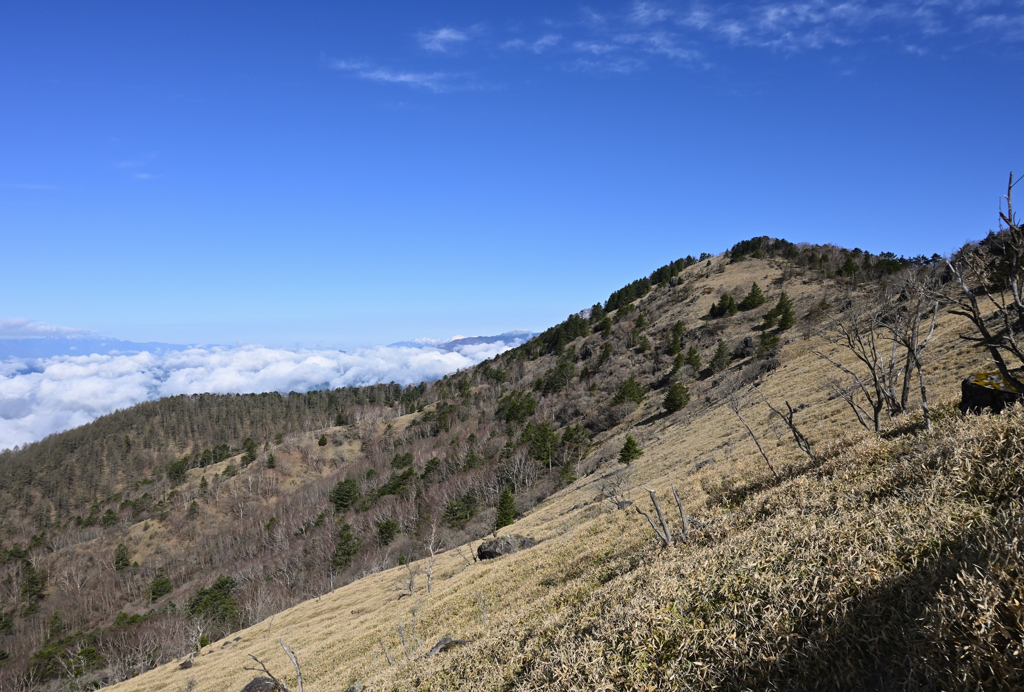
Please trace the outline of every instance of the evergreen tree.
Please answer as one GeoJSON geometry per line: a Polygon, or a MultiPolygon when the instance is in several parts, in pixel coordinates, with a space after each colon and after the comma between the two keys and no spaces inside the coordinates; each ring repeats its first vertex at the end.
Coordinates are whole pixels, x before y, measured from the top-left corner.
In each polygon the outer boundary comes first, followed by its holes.
{"type": "Polygon", "coordinates": [[[786,293],[782,293],[775,308],[778,315],[778,328],[783,331],[792,328],[796,323],[796,314],[791,300],[786,293]]]}
{"type": "Polygon", "coordinates": [[[331,559],[333,567],[337,569],[343,569],[347,567],[351,564],[353,558],[358,552],[361,546],[361,540],[354,534],[352,525],[344,522],[339,529],[336,547],[331,559]]]}
{"type": "Polygon", "coordinates": [[[685,364],[690,366],[696,374],[701,369],[702,365],[700,354],[694,346],[691,346],[686,353],[685,364]]]}
{"type": "Polygon", "coordinates": [[[724,340],[719,340],[715,353],[711,361],[710,365],[713,372],[718,373],[727,369],[731,362],[731,355],[729,347],[724,340]]]}
{"type": "Polygon", "coordinates": [[[666,411],[670,413],[678,412],[688,404],[690,399],[688,389],[680,383],[675,383],[670,386],[669,390],[664,399],[663,404],[666,411]]]}
{"type": "Polygon", "coordinates": [[[398,534],[400,527],[396,520],[388,519],[377,524],[378,534],[378,539],[381,546],[386,546],[392,542],[398,534]]]}
{"type": "Polygon", "coordinates": [[[738,313],[739,308],[732,296],[726,293],[722,295],[717,304],[713,305],[709,311],[709,315],[713,318],[719,318],[727,316],[732,316],[738,313]]]}
{"type": "Polygon", "coordinates": [[[637,380],[635,375],[630,375],[630,377],[621,384],[616,395],[611,402],[614,406],[628,401],[632,401],[637,404],[641,404],[646,394],[646,388],[637,380]]]}
{"type": "Polygon", "coordinates": [[[778,347],[780,340],[779,336],[767,331],[761,333],[756,353],[757,357],[764,357],[769,355],[778,347]]]}
{"type": "MultiPolygon", "coordinates": [[[[207,480],[203,474],[199,486],[200,493],[204,495],[208,492],[208,488],[209,484],[207,480]]],[[[273,455],[271,455],[272,460],[273,455]]]]}
{"type": "Polygon", "coordinates": [[[675,356],[681,352],[681,342],[685,329],[684,325],[681,321],[677,321],[672,325],[669,347],[669,354],[675,356]]]}
{"type": "Polygon", "coordinates": [[[510,489],[506,487],[502,492],[499,498],[494,528],[495,533],[503,527],[514,523],[516,510],[514,497],[510,489]]]}
{"type": "Polygon", "coordinates": [[[173,590],[173,585],[164,568],[160,567],[158,570],[151,583],[150,590],[150,601],[154,602],[164,595],[171,593],[173,590]]]}
{"type": "Polygon", "coordinates": [[[322,434],[318,441],[318,445],[321,446],[327,446],[328,441],[325,434],[322,434]]]}
{"type": "Polygon", "coordinates": [[[796,317],[792,302],[784,291],[775,306],[764,315],[764,328],[769,329],[777,326],[781,330],[786,330],[794,326],[796,322],[796,317]]]}
{"type": "Polygon", "coordinates": [[[637,346],[637,351],[640,353],[645,353],[650,350],[651,346],[648,336],[645,334],[640,336],[637,346]]]}
{"type": "Polygon", "coordinates": [[[246,437],[242,444],[242,448],[246,451],[241,461],[244,466],[256,460],[258,451],[258,444],[250,437],[246,437]]]}
{"type": "Polygon", "coordinates": [[[130,555],[128,547],[124,544],[120,542],[115,549],[114,556],[114,564],[115,570],[120,571],[131,566],[131,562],[130,555]]]}
{"type": "Polygon", "coordinates": [[[618,457],[618,461],[623,464],[628,465],[634,460],[642,456],[643,452],[636,441],[631,435],[627,435],[625,442],[618,457]]]}
{"type": "Polygon", "coordinates": [[[111,527],[117,523],[118,517],[116,513],[111,509],[108,508],[102,517],[101,521],[103,526],[107,528],[111,527]]]}
{"type": "Polygon", "coordinates": [[[267,458],[266,463],[266,468],[271,469],[276,468],[276,461],[273,453],[270,453],[267,458]]]}
{"type": "Polygon", "coordinates": [[[332,489],[329,494],[329,498],[334,506],[337,513],[342,513],[355,505],[359,500],[361,493],[358,482],[354,479],[348,478],[337,483],[332,489]]]}
{"type": "Polygon", "coordinates": [[[767,301],[762,291],[756,282],[754,282],[750,290],[741,302],[739,307],[743,310],[750,310],[762,305],[767,301]]]}

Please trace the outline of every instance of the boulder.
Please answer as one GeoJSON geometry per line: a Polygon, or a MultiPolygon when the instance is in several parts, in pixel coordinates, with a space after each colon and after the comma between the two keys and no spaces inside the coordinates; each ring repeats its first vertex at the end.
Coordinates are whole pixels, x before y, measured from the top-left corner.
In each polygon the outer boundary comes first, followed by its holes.
{"type": "Polygon", "coordinates": [[[999,413],[1009,404],[1019,401],[1022,393],[1017,392],[1014,387],[1007,383],[999,372],[989,372],[973,374],[964,379],[961,384],[962,397],[959,409],[962,413],[980,413],[983,409],[988,408],[994,413],[999,413]]]}
{"type": "Polygon", "coordinates": [[[479,559],[493,559],[505,555],[512,554],[525,549],[530,548],[536,545],[536,539],[515,534],[513,535],[502,536],[490,541],[486,541],[478,547],[477,552],[479,559]]]}
{"type": "Polygon", "coordinates": [[[250,681],[240,692],[285,692],[283,688],[270,678],[259,676],[250,681]]]}
{"type": "Polygon", "coordinates": [[[361,683],[356,683],[346,688],[345,692],[362,692],[365,686],[361,683]]]}
{"type": "Polygon", "coordinates": [[[454,640],[448,637],[443,637],[426,655],[427,658],[431,658],[454,647],[467,645],[471,643],[470,641],[462,640],[454,640]]]}

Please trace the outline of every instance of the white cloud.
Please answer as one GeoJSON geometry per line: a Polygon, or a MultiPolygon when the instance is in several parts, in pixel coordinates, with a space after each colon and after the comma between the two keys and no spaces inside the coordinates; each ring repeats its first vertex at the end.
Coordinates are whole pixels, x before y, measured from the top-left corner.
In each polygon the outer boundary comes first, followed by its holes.
{"type": "Polygon", "coordinates": [[[67,337],[96,336],[96,331],[60,326],[23,318],[9,318],[0,320],[0,338],[18,339],[52,337],[67,337]]]}
{"type": "Polygon", "coordinates": [[[439,52],[447,52],[453,45],[467,41],[469,37],[461,31],[451,28],[442,28],[436,31],[427,33],[422,33],[418,36],[421,47],[427,50],[439,52]]]}
{"type": "Polygon", "coordinates": [[[453,90],[457,87],[454,81],[454,75],[442,72],[433,72],[429,73],[397,71],[368,65],[366,63],[339,60],[332,63],[332,67],[340,71],[349,72],[362,79],[387,83],[402,84],[415,87],[425,88],[438,93],[453,90]]]}
{"type": "MultiPolygon", "coordinates": [[[[38,361],[0,360],[0,449],[26,444],[52,433],[82,425],[102,415],[139,403],[165,396],[196,393],[300,392],[322,387],[336,388],[394,381],[403,384],[436,379],[448,373],[472,366],[522,342],[518,340],[461,346],[447,352],[435,348],[381,347],[345,352],[322,350],[289,350],[250,346],[235,348],[197,348],[160,354],[63,356],[38,361]]],[[[16,320],[3,320],[4,326],[16,320]]]]}
{"type": "Polygon", "coordinates": [[[561,35],[552,34],[548,34],[539,39],[532,44],[531,49],[538,54],[549,48],[553,47],[559,43],[561,39],[561,35]]]}

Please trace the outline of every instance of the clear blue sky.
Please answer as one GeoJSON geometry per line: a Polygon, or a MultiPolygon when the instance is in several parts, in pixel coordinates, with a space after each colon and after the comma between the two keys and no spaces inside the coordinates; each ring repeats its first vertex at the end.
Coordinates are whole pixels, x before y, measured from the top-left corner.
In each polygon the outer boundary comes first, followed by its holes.
{"type": "Polygon", "coordinates": [[[545,328],[666,262],[690,253],[722,251],[738,240],[761,234],[899,253],[945,253],[995,226],[998,197],[1011,169],[1024,173],[1022,68],[1024,9],[1018,1],[744,4],[463,2],[428,3],[34,2],[0,4],[0,318],[28,318],[138,341],[357,346],[405,339],[545,328]]]}

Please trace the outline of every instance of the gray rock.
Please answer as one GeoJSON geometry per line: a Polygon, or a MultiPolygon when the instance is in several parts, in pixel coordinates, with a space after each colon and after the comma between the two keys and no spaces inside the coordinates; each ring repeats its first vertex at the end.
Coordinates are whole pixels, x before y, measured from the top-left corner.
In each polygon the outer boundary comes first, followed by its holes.
{"type": "Polygon", "coordinates": [[[696,463],[694,469],[699,470],[706,467],[710,465],[714,465],[716,462],[712,459],[707,459],[696,463]]]}
{"type": "Polygon", "coordinates": [[[477,552],[479,559],[493,559],[505,555],[512,554],[525,549],[530,548],[536,545],[536,539],[515,534],[514,535],[502,536],[490,541],[486,541],[478,547],[477,552]]]}
{"type": "Polygon", "coordinates": [[[426,655],[427,658],[432,658],[438,654],[446,651],[451,648],[459,646],[464,646],[470,644],[471,642],[464,640],[454,640],[448,637],[443,637],[426,655]]]}
{"type": "Polygon", "coordinates": [[[259,676],[250,681],[240,692],[285,692],[283,688],[278,685],[274,680],[263,676],[259,676]]]}
{"type": "Polygon", "coordinates": [[[365,686],[361,683],[356,683],[346,688],[345,692],[362,692],[365,686]]]}

